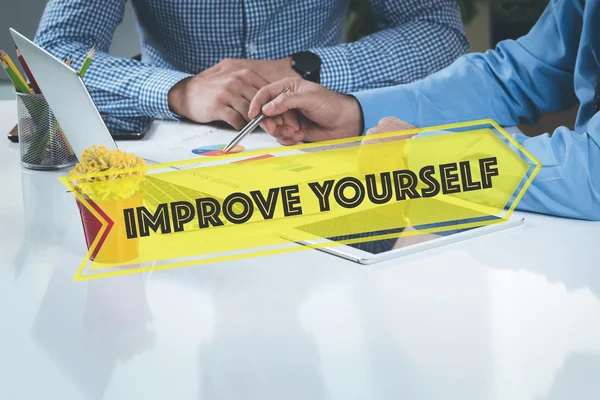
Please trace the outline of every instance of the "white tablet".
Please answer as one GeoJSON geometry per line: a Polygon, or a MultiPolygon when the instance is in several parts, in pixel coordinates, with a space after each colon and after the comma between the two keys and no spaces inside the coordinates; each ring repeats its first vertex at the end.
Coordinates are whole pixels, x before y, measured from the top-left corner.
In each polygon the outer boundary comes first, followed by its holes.
{"type": "MultiPolygon", "coordinates": [[[[362,217],[360,212],[337,218],[351,218],[354,223],[359,224],[363,223],[364,228],[353,229],[353,232],[362,232],[339,236],[324,237],[323,233],[331,229],[332,223],[336,224],[335,219],[299,226],[283,234],[289,239],[301,244],[362,264],[372,264],[430,249],[517,226],[524,222],[522,217],[512,215],[508,219],[497,216],[488,216],[468,219],[449,221],[442,223],[373,231],[367,228],[373,225],[373,213],[366,211],[362,217]],[[367,240],[371,236],[375,240],[367,240]],[[481,223],[486,225],[477,225],[481,223]]],[[[341,222],[344,226],[348,227],[348,220],[341,222]]]]}

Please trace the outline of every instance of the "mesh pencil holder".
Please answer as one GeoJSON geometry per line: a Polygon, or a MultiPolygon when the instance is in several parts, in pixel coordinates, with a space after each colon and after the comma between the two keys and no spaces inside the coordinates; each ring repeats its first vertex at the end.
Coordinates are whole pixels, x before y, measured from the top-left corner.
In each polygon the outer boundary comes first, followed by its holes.
{"type": "Polygon", "coordinates": [[[40,170],[56,170],[74,166],[77,162],[77,158],[62,131],[44,96],[40,94],[30,94],[16,93],[18,112],[18,133],[20,146],[21,164],[26,168],[40,170]]]}

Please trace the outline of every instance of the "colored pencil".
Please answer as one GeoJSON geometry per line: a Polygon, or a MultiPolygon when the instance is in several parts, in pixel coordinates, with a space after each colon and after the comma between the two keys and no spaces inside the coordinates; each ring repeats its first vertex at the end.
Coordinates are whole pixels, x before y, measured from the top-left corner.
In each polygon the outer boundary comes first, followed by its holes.
{"type": "Polygon", "coordinates": [[[66,65],[70,67],[72,66],[72,57],[69,57],[65,62],[66,65]]]}
{"type": "Polygon", "coordinates": [[[14,89],[18,91],[17,87],[17,83],[13,80],[12,76],[9,74],[8,69],[8,63],[6,63],[4,59],[0,55],[0,64],[7,74],[11,83],[13,84],[14,89]]]}
{"type": "Polygon", "coordinates": [[[22,82],[10,67],[9,63],[7,62],[5,58],[0,55],[0,63],[7,74],[9,78],[13,84],[16,90],[20,93],[27,93],[31,94],[31,91],[27,85],[22,82]]]}
{"type": "Polygon", "coordinates": [[[79,72],[80,77],[83,78],[93,59],[95,54],[95,46],[93,46],[89,53],[87,55],[81,68],[79,72]]]}
{"type": "Polygon", "coordinates": [[[31,94],[32,92],[27,83],[16,67],[12,60],[9,56],[4,50],[0,49],[0,55],[8,65],[7,71],[11,71],[15,79],[20,82],[19,90],[26,90],[21,93],[27,93],[31,94]]]}
{"type": "Polygon", "coordinates": [[[39,94],[42,92],[41,91],[37,83],[26,62],[19,49],[15,46],[17,57],[23,69],[29,80],[31,86],[34,92],[39,94]]]}

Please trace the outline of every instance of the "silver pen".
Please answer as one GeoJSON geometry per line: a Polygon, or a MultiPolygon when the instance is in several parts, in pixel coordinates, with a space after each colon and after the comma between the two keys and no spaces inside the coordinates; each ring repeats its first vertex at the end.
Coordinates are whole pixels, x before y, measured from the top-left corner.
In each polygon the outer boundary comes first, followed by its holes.
{"type": "MultiPolygon", "coordinates": [[[[247,124],[234,138],[231,142],[230,142],[224,147],[223,152],[226,153],[236,146],[244,137],[254,131],[259,125],[266,117],[262,113],[256,117],[247,124]]],[[[282,93],[283,94],[288,93],[290,90],[286,88],[282,93]]]]}

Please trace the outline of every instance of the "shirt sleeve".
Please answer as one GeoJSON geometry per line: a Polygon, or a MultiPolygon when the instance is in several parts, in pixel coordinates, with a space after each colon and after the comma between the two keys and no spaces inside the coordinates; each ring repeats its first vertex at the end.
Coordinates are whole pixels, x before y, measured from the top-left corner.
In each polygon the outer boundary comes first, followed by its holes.
{"type": "MultiPolygon", "coordinates": [[[[514,138],[543,165],[517,207],[520,210],[529,211],[566,217],[590,220],[600,220],[600,113],[594,116],[587,125],[586,132],[574,132],[565,127],[559,127],[551,135],[547,133],[543,135],[532,138],[522,134],[512,134],[514,138]]],[[[522,156],[518,149],[503,138],[506,143],[522,156]]]]}
{"type": "MultiPolygon", "coordinates": [[[[382,117],[392,116],[421,127],[492,118],[501,125],[508,126],[523,122],[535,122],[543,113],[568,109],[577,103],[574,87],[574,71],[581,30],[581,12],[572,1],[553,0],[530,33],[516,41],[501,42],[494,51],[489,51],[484,54],[470,54],[462,57],[450,66],[421,81],[406,85],[354,93],[364,112],[365,130],[376,125],[382,117]]],[[[600,115],[596,114],[579,133],[561,126],[552,133],[530,138],[521,134],[513,135],[543,166],[519,204],[518,209],[581,219],[600,220],[600,115]]]]}
{"type": "Polygon", "coordinates": [[[352,43],[346,43],[331,47],[323,47],[308,49],[322,58],[321,74],[321,85],[343,93],[411,82],[422,78],[447,66],[468,50],[468,44],[463,28],[460,10],[455,0],[370,0],[370,5],[379,26],[382,30],[352,43]]]}
{"type": "Polygon", "coordinates": [[[86,55],[92,46],[96,46],[95,57],[84,77],[84,82],[101,113],[131,121],[137,118],[145,119],[150,118],[173,119],[178,117],[169,110],[167,94],[173,85],[191,75],[167,69],[159,68],[131,59],[114,57],[108,54],[116,27],[122,22],[126,0],[89,0],[85,1],[67,0],[49,0],[44,11],[35,39],[37,43],[59,59],[73,58],[73,68],[77,69],[82,65],[86,55]]]}

